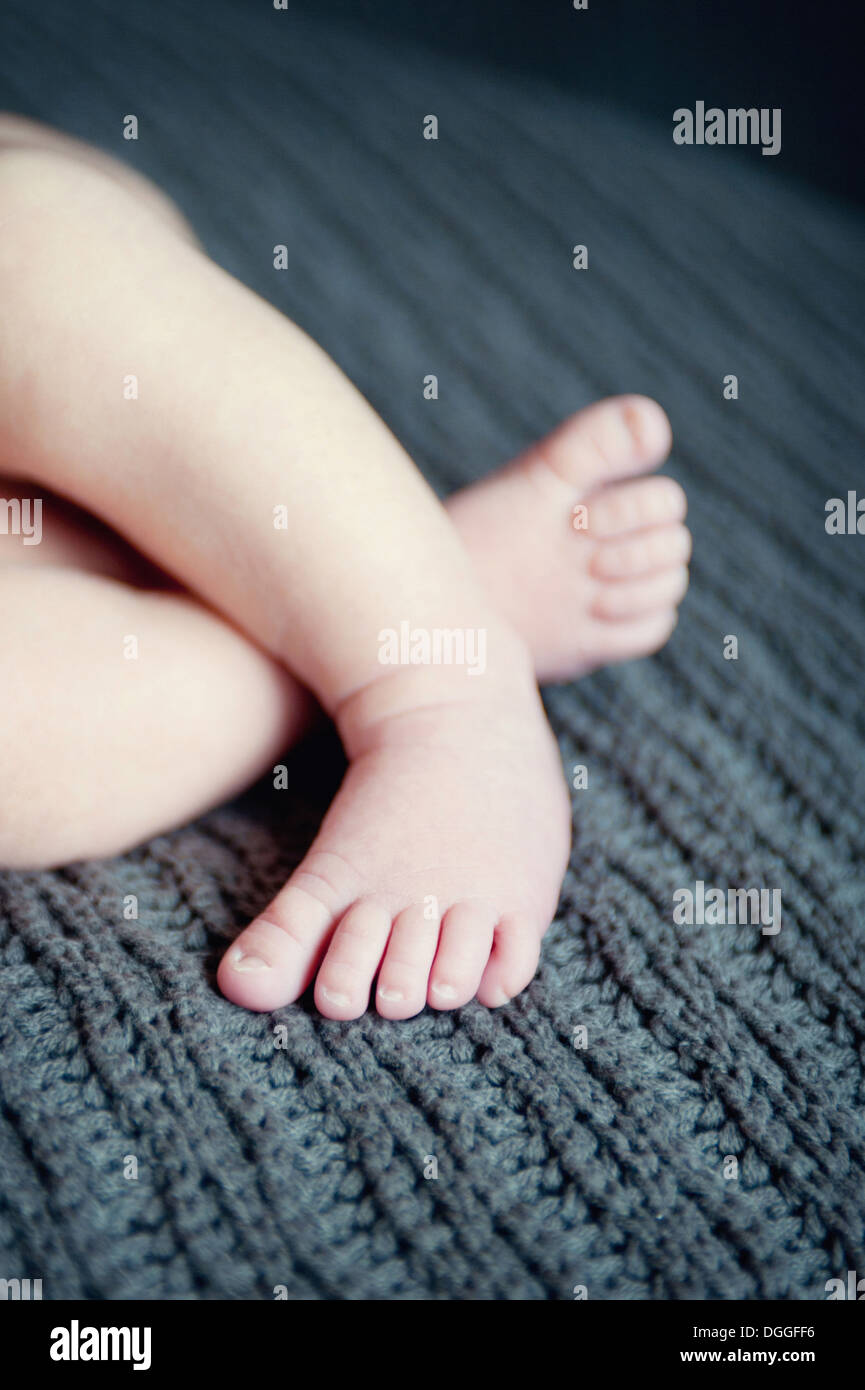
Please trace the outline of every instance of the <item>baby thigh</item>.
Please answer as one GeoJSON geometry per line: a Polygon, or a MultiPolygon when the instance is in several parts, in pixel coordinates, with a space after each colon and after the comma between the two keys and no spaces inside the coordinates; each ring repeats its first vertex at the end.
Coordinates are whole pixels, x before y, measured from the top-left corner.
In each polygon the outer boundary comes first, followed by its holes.
{"type": "Polygon", "coordinates": [[[30,869],[113,855],[191,819],[235,794],[271,768],[282,752],[303,733],[314,708],[307,694],[286,672],[225,622],[187,595],[138,589],[114,579],[81,570],[23,563],[0,565],[0,650],[4,675],[0,684],[0,868],[30,869]]]}

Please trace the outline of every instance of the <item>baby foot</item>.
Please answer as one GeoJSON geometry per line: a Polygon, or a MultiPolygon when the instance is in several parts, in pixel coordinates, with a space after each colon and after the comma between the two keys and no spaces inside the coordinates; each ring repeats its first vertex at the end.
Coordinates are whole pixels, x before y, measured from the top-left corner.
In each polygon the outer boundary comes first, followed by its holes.
{"type": "Polygon", "coordinates": [[[424,1008],[455,1009],[475,997],[491,1008],[504,1003],[528,985],[536,970],[541,939],[553,917],[570,847],[570,809],[557,750],[535,687],[527,653],[521,648],[506,679],[491,671],[459,685],[438,669],[402,669],[353,696],[337,720],[351,765],[311,850],[280,893],[229,949],[219,968],[219,985],[228,998],[251,1010],[271,1010],[292,1002],[308,987],[319,964],[314,999],[321,1014],[334,1019],[355,1019],[367,1009],[373,980],[377,974],[376,1008],[388,1019],[406,1019],[424,1008]]]}
{"type": "Polygon", "coordinates": [[[686,500],[681,486],[669,477],[636,477],[658,467],[670,452],[671,428],[661,407],[646,397],[632,395],[603,400],[568,419],[553,433],[502,470],[447,499],[448,513],[462,538],[491,599],[529,646],[540,682],[576,678],[600,666],[649,654],[664,644],[677,623],[676,609],[687,589],[691,539],[685,526],[686,500]]]}

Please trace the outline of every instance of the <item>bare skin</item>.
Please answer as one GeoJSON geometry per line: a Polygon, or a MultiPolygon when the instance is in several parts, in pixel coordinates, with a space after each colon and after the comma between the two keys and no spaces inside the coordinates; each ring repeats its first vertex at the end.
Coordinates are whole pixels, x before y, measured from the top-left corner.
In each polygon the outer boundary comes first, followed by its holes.
{"type": "Polygon", "coordinates": [[[209,263],[185,235],[178,215],[94,163],[84,173],[73,151],[27,145],[19,122],[0,164],[6,219],[0,255],[0,281],[9,310],[0,337],[4,478],[0,497],[44,495],[46,532],[38,548],[1,535],[3,651],[16,653],[2,697],[5,728],[15,730],[2,772],[12,806],[0,805],[0,861],[16,867],[112,853],[216,804],[260,775],[307,726],[317,704],[337,722],[350,769],[309,855],[222,961],[219,985],[237,1003],[262,1010],[288,1003],[316,979],[316,1003],[330,1017],[353,1018],[366,1008],[374,979],[378,1011],[393,1019],[478,999],[494,1007],[531,979],[567,858],[571,812],[532,676],[561,679],[657,649],[669,636],[686,583],[689,546],[682,491],[670,479],[643,477],[667,456],[670,427],[655,403],[631,396],[590,408],[500,473],[439,506],[388,432],[336,369],[304,335],[209,263]],[[484,630],[490,658],[482,677],[443,667],[381,667],[376,634],[404,618],[416,627],[484,630]],[[123,402],[118,384],[128,371],[142,382],[140,400],[123,402]],[[139,661],[124,661],[121,642],[130,633],[139,639],[139,661]],[[130,267],[128,221],[137,213],[141,232],[130,267]],[[573,507],[586,504],[587,530],[573,529],[573,507]],[[272,525],[276,506],[285,506],[288,530],[272,525]],[[37,748],[25,767],[12,749],[37,748]]]}

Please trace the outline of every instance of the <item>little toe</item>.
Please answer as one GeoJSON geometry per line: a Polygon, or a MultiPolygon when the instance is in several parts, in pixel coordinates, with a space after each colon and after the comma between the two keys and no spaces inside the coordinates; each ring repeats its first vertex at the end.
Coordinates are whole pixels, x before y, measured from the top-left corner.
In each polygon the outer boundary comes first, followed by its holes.
{"type": "Polygon", "coordinates": [[[595,598],[592,611],[594,616],[609,621],[623,621],[676,607],[681,601],[687,591],[689,576],[687,566],[680,566],[637,580],[624,580],[601,585],[595,598]]]}
{"type": "Polygon", "coordinates": [[[648,656],[662,648],[670,638],[677,624],[678,616],[676,609],[672,608],[629,620],[624,619],[614,622],[600,622],[597,649],[594,662],[594,666],[612,664],[648,656]]]}
{"type": "Polygon", "coordinates": [[[505,1004],[526,988],[536,973],[539,958],[541,934],[524,918],[513,916],[502,919],[495,931],[493,948],[477,991],[477,998],[485,1007],[494,1008],[505,1004]]]}
{"type": "Polygon", "coordinates": [[[357,1018],[367,1010],[373,977],[379,966],[391,932],[392,914],[384,904],[373,899],[357,901],[344,915],[331,939],[317,976],[315,988],[315,1002],[320,1013],[329,1018],[343,1020],[357,1018]]]}
{"type": "Polygon", "coordinates": [[[425,907],[414,905],[401,912],[395,920],[379,974],[376,996],[376,1009],[383,1017],[394,1020],[409,1018],[420,1012],[426,1003],[430,972],[438,944],[440,927],[438,915],[431,917],[425,907]]]}
{"type": "Polygon", "coordinates": [[[220,989],[229,1000],[243,1007],[257,1011],[268,1011],[282,1007],[298,998],[310,983],[316,964],[332,926],[333,914],[328,907],[301,888],[288,884],[262,913],[241,933],[222,959],[217,976],[220,989]]]}
{"type": "Polygon", "coordinates": [[[622,539],[615,538],[599,542],[592,559],[591,570],[596,577],[611,580],[622,580],[646,575],[687,564],[691,556],[692,543],[690,531],[682,523],[628,534],[622,539]]]}
{"type": "Polygon", "coordinates": [[[662,476],[605,488],[587,499],[588,533],[598,540],[658,526],[672,526],[683,521],[687,511],[686,494],[680,484],[670,477],[662,476]]]}
{"type": "Polygon", "coordinates": [[[428,1001],[432,1008],[444,1010],[460,1007],[474,997],[490,955],[497,915],[491,904],[471,901],[458,903],[445,914],[442,924],[438,948],[430,975],[428,1001]]]}

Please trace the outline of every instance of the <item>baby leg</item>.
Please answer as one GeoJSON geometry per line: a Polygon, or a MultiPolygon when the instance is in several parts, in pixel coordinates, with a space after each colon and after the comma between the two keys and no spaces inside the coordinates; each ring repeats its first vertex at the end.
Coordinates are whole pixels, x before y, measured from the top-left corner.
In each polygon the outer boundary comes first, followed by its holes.
{"type": "MultiPolygon", "coordinates": [[[[625,396],[583,411],[508,467],[447,499],[446,505],[490,597],[529,645],[538,679],[570,679],[606,662],[644,654],[663,644],[675,621],[674,607],[683,592],[689,537],[681,523],[683,495],[669,480],[642,479],[625,490],[616,481],[654,468],[665,456],[670,434],[662,413],[652,402],[625,396]],[[569,524],[572,504],[590,494],[592,528],[577,535],[569,524]]],[[[234,721],[225,749],[227,768],[218,760],[198,760],[198,779],[186,778],[183,756],[170,762],[153,803],[140,785],[136,797],[126,799],[121,820],[112,817],[107,840],[105,804],[115,798],[110,770],[128,765],[114,755],[99,779],[105,798],[86,797],[79,806],[71,839],[68,823],[55,844],[43,819],[43,832],[32,845],[19,818],[7,818],[18,838],[6,841],[7,862],[57,862],[72,855],[93,856],[125,847],[185,817],[189,808],[217,803],[246,767],[250,778],[261,773],[262,725],[234,721]]],[[[0,564],[20,562],[78,569],[139,588],[164,590],[172,581],[93,518],[54,497],[46,501],[45,536],[37,549],[0,537],[0,564]]],[[[179,620],[188,622],[190,679],[184,689],[203,693],[202,722],[211,723],[215,712],[209,692],[217,689],[225,700],[239,683],[250,709],[258,703],[237,677],[257,670],[262,702],[268,705],[276,681],[283,694],[283,718],[274,722],[293,738],[302,726],[310,702],[298,684],[254,645],[246,661],[236,661],[237,630],[232,627],[222,643],[208,642],[209,684],[195,679],[203,664],[194,641],[203,624],[211,634],[218,619],[211,609],[193,619],[189,594],[185,603],[150,603],[148,616],[157,632],[164,618],[168,644],[179,620]]],[[[78,702],[76,733],[89,753],[77,758],[72,727],[66,728],[65,764],[92,766],[100,737],[116,751],[125,729],[133,763],[140,750],[141,717],[157,720],[164,745],[186,748],[183,710],[173,704],[173,681],[164,684],[124,681],[111,704],[113,725],[104,725],[94,704],[78,702]]],[[[0,147],[52,152],[109,175],[183,239],[197,246],[196,237],[173,204],[145,178],[83,143],[19,116],[0,116],[0,147]]],[[[44,581],[23,592],[17,627],[24,632],[40,629],[39,603],[55,586],[44,581]]],[[[107,584],[69,582],[100,614],[115,611],[122,591],[107,584]]],[[[16,784],[27,805],[38,808],[41,778],[28,788],[20,766],[16,784]]],[[[7,500],[28,490],[0,479],[0,491],[7,500]]],[[[54,701],[44,680],[32,687],[35,700],[54,701]]],[[[15,732],[10,710],[4,709],[6,733],[15,732]]],[[[60,788],[56,800],[70,805],[71,791],[60,788]]],[[[31,700],[27,718],[38,720],[38,704],[31,700]]]]}
{"type": "Polygon", "coordinates": [[[200,246],[195,233],[174,202],[148,179],[123,162],[107,155],[98,149],[59,130],[36,121],[10,112],[0,112],[0,151],[42,151],[96,170],[120,185],[149,211],[185,240],[194,245],[200,246]]]}
{"type": "Polygon", "coordinates": [[[226,962],[220,981],[233,999],[265,1009],[297,997],[326,949],[317,995],[320,1007],[340,1018],[361,1012],[383,956],[380,1004],[399,1017],[429,1002],[451,1008],[479,992],[498,1003],[528,981],[555,904],[568,844],[568,804],[555,747],[544,723],[525,649],[491,610],[447,517],[387,431],[327,358],[298,331],[164,228],[143,216],[133,245],[130,199],[101,176],[25,152],[6,156],[2,178],[8,219],[0,270],[8,310],[0,334],[3,410],[10,464],[99,514],[296,672],[336,721],[353,766],[309,856],[226,962]],[[484,661],[471,672],[443,663],[386,668],[380,659],[380,632],[404,624],[423,635],[456,631],[485,644],[484,661]],[[119,389],[131,372],[141,388],[130,400],[119,389]]]}
{"type": "MultiPolygon", "coordinates": [[[[21,758],[23,738],[11,703],[16,681],[7,682],[1,706],[6,762],[17,774],[0,778],[0,865],[37,867],[119,852],[220,802],[229,791],[266,772],[280,746],[287,746],[304,731],[313,702],[286,670],[190,595],[177,588],[168,600],[171,580],[93,518],[55,497],[45,495],[40,545],[26,547],[18,537],[0,535],[0,587],[17,599],[6,615],[7,660],[30,695],[16,705],[44,756],[21,758]],[[165,680],[118,679],[116,624],[125,586],[152,591],[148,605],[125,603],[148,616],[147,656],[163,652],[165,680]],[[106,638],[68,651],[63,662],[55,643],[40,650],[33,633],[45,632],[59,593],[62,605],[82,604],[69,631],[106,626],[106,638]],[[146,754],[141,729],[148,724],[159,732],[160,772],[149,756],[130,796],[130,772],[146,754]],[[50,756],[51,778],[45,776],[50,738],[59,737],[56,681],[74,718],[63,719],[62,757],[50,756]],[[226,719],[217,757],[202,756],[189,729],[219,731],[222,710],[226,719]],[[76,683],[104,690],[108,655],[112,697],[105,708],[102,701],[68,698],[76,683]],[[3,586],[3,567],[52,568],[51,582],[26,585],[22,572],[3,586]],[[82,570],[101,581],[82,584],[74,572],[82,570]],[[237,716],[242,710],[259,711],[255,720],[237,716]],[[90,665],[101,651],[102,668],[90,665]]],[[[644,478],[621,487],[614,480],[654,467],[664,456],[669,435],[659,407],[640,398],[621,398],[588,408],[507,468],[447,499],[446,505],[497,608],[509,615],[529,646],[538,678],[572,678],[599,663],[641,655],[664,642],[673,625],[689,549],[681,491],[667,479],[644,478]],[[605,533],[576,532],[569,523],[571,498],[581,491],[591,499],[592,526],[605,533]],[[547,487],[537,486],[539,466],[547,487]]],[[[0,506],[27,506],[28,489],[18,480],[0,477],[0,506]]]]}
{"type": "MultiPolygon", "coordinates": [[[[313,701],[283,667],[189,594],[94,519],[55,497],[45,495],[40,545],[24,546],[20,537],[0,535],[0,588],[9,598],[0,620],[9,671],[2,699],[0,774],[0,865],[33,868],[120,852],[213,806],[272,767],[274,758],[306,729],[313,701]],[[136,642],[123,658],[150,664],[150,679],[129,679],[118,661],[120,612],[146,620],[147,640],[136,642]],[[216,755],[208,755],[201,744],[204,730],[219,741],[216,755]],[[72,621],[50,637],[59,611],[68,611],[72,621]],[[94,632],[94,640],[70,642],[70,633],[94,632]],[[31,586],[30,572],[51,570],[31,586]]],[[[498,609],[511,616],[530,649],[538,678],[570,678],[604,662],[653,651],[670,633],[689,549],[681,492],[668,480],[647,478],[620,488],[605,481],[653,467],[663,457],[667,437],[661,412],[649,402],[627,397],[585,410],[513,465],[448,499],[446,505],[498,609]],[[600,540],[569,527],[571,489],[590,487],[592,519],[605,534],[600,540]],[[558,465],[558,486],[537,487],[537,462],[558,465]]],[[[18,480],[0,477],[0,507],[27,506],[28,488],[18,480]]]]}
{"type": "Polygon", "coordinates": [[[224,621],[186,595],[142,590],[83,570],[24,566],[0,566],[0,649],[4,653],[0,758],[0,866],[29,869],[113,854],[189,819],[241,790],[264,771],[305,728],[311,704],[288,674],[224,621]]]}
{"type": "Polygon", "coordinates": [[[34,494],[17,479],[0,476],[0,651],[4,652],[0,718],[0,865],[9,868],[40,868],[117,853],[184,822],[248,785],[305,731],[313,715],[313,701],[284,668],[200,602],[172,585],[168,578],[90,516],[40,489],[38,544],[27,544],[6,519],[33,515],[34,494]]]}

